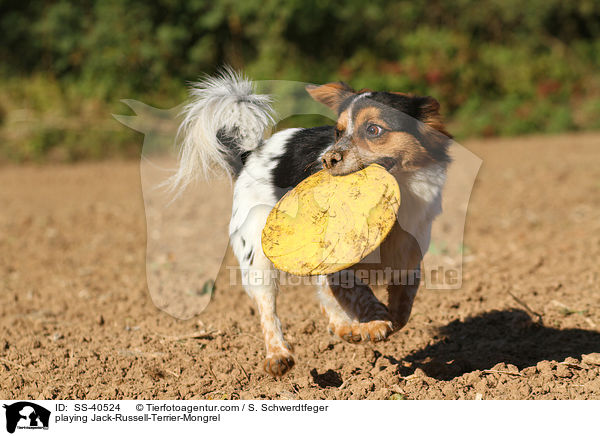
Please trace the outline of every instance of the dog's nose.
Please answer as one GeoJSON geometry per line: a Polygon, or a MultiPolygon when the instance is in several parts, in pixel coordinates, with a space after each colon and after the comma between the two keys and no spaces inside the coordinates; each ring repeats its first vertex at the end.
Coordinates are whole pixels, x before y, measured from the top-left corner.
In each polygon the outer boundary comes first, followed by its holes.
{"type": "Polygon", "coordinates": [[[342,153],[338,151],[333,150],[326,152],[323,156],[322,161],[323,165],[326,169],[330,169],[334,168],[337,164],[341,162],[343,158],[342,153]]]}

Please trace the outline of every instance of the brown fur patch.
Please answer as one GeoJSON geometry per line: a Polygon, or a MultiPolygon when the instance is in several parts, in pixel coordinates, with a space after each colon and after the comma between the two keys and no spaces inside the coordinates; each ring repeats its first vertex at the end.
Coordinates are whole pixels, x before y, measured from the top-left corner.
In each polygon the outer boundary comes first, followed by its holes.
{"type": "MultiPolygon", "coordinates": [[[[381,119],[381,109],[374,107],[366,107],[361,109],[355,114],[353,122],[354,127],[353,144],[360,149],[357,150],[360,159],[361,149],[370,152],[378,154],[383,154],[386,150],[377,149],[377,142],[371,142],[363,135],[358,133],[359,129],[363,129],[365,123],[370,122],[377,124],[385,128],[388,128],[387,124],[381,119]]],[[[363,157],[367,158],[369,157],[365,156],[363,157]]]]}
{"type": "Polygon", "coordinates": [[[388,132],[383,139],[386,140],[382,143],[373,143],[371,146],[374,152],[389,155],[390,153],[399,157],[403,169],[408,170],[415,170],[426,166],[435,162],[429,153],[423,148],[418,140],[412,134],[405,132],[388,132]]]}
{"type": "Polygon", "coordinates": [[[415,97],[415,95],[411,93],[397,92],[390,92],[390,94],[394,94],[402,96],[411,98],[415,97]]]}
{"type": "Polygon", "coordinates": [[[385,128],[389,128],[381,116],[381,110],[376,107],[366,107],[359,110],[355,115],[354,125],[356,129],[357,128],[362,127],[365,122],[370,121],[381,126],[385,128]]]}
{"type": "Polygon", "coordinates": [[[347,128],[349,121],[349,112],[350,111],[346,110],[340,114],[336,123],[336,129],[341,132],[344,132],[347,128]]]}
{"type": "Polygon", "coordinates": [[[311,96],[316,101],[324,104],[336,112],[337,112],[341,103],[356,92],[353,89],[343,82],[332,82],[320,86],[316,85],[307,85],[305,89],[311,96]]]}

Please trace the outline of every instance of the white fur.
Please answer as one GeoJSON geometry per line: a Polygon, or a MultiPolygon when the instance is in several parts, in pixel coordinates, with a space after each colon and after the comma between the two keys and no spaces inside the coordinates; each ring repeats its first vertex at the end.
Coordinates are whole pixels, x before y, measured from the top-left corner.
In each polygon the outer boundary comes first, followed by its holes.
{"type": "Polygon", "coordinates": [[[266,141],[262,147],[251,154],[246,162],[235,183],[233,197],[233,208],[229,228],[232,247],[238,259],[243,259],[249,249],[262,251],[260,238],[268,213],[280,198],[271,182],[271,173],[277,163],[277,159],[285,150],[284,145],[294,133],[301,129],[286,129],[275,134],[266,141]],[[263,210],[267,208],[267,214],[260,214],[259,220],[255,209],[263,210]],[[246,243],[242,244],[242,237],[246,243]]]}
{"type": "Polygon", "coordinates": [[[402,228],[416,239],[423,254],[429,249],[432,222],[441,212],[442,191],[446,180],[446,164],[433,164],[409,174],[392,169],[392,173],[396,178],[399,184],[401,192],[401,204],[398,214],[398,222],[402,228]]]}
{"type": "Polygon", "coordinates": [[[259,145],[265,130],[273,121],[270,96],[254,94],[254,84],[240,73],[226,67],[217,76],[205,78],[199,82],[194,84],[190,91],[192,101],[186,105],[183,111],[184,118],[180,126],[177,137],[181,142],[178,171],[169,179],[170,188],[179,193],[198,176],[208,178],[218,167],[230,175],[232,170],[227,161],[227,154],[231,152],[217,139],[217,133],[221,128],[228,132],[235,132],[235,137],[242,151],[251,151],[259,145]]]}
{"type": "Polygon", "coordinates": [[[231,246],[240,265],[242,281],[245,290],[257,306],[261,320],[266,349],[265,369],[273,375],[282,375],[284,370],[278,362],[285,361],[293,364],[294,360],[289,346],[284,339],[281,323],[276,313],[276,298],[278,287],[274,266],[266,257],[262,250],[262,231],[270,212],[278,200],[280,195],[271,182],[271,175],[281,154],[285,152],[285,144],[298,129],[288,129],[277,133],[249,155],[234,187],[233,209],[229,229],[231,246]]]}
{"type": "Polygon", "coordinates": [[[353,99],[348,110],[349,110],[348,120],[348,124],[346,128],[346,135],[351,136],[353,133],[354,126],[353,123],[353,112],[355,103],[360,99],[369,97],[372,94],[369,92],[361,94],[360,94],[353,99]]]}

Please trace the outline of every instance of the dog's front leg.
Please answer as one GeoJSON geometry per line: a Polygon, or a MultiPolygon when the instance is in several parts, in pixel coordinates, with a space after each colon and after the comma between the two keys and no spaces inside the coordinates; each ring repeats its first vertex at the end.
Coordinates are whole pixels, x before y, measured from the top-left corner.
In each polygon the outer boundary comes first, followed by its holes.
{"type": "Polygon", "coordinates": [[[415,237],[397,225],[384,242],[381,253],[383,260],[383,265],[391,267],[392,276],[386,277],[388,297],[388,310],[393,323],[393,330],[397,331],[404,327],[408,322],[420,281],[420,263],[423,257],[421,248],[415,237]]]}
{"type": "Polygon", "coordinates": [[[320,286],[318,295],[320,300],[322,310],[329,319],[329,328],[330,332],[349,342],[355,343],[369,341],[377,342],[386,338],[392,331],[392,323],[386,307],[375,296],[368,286],[356,280],[351,269],[327,276],[327,281],[320,286]],[[346,284],[343,279],[348,279],[346,284]]]}

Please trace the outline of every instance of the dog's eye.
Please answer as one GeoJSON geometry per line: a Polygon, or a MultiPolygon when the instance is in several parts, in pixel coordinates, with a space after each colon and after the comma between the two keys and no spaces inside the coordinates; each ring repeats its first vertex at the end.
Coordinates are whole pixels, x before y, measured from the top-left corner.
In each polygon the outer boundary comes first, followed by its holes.
{"type": "Polygon", "coordinates": [[[367,134],[372,137],[376,137],[380,136],[383,132],[383,128],[375,124],[369,124],[366,129],[367,134]]]}
{"type": "Polygon", "coordinates": [[[335,131],[335,139],[336,141],[339,140],[339,139],[342,135],[342,131],[336,128],[335,131]]]}

